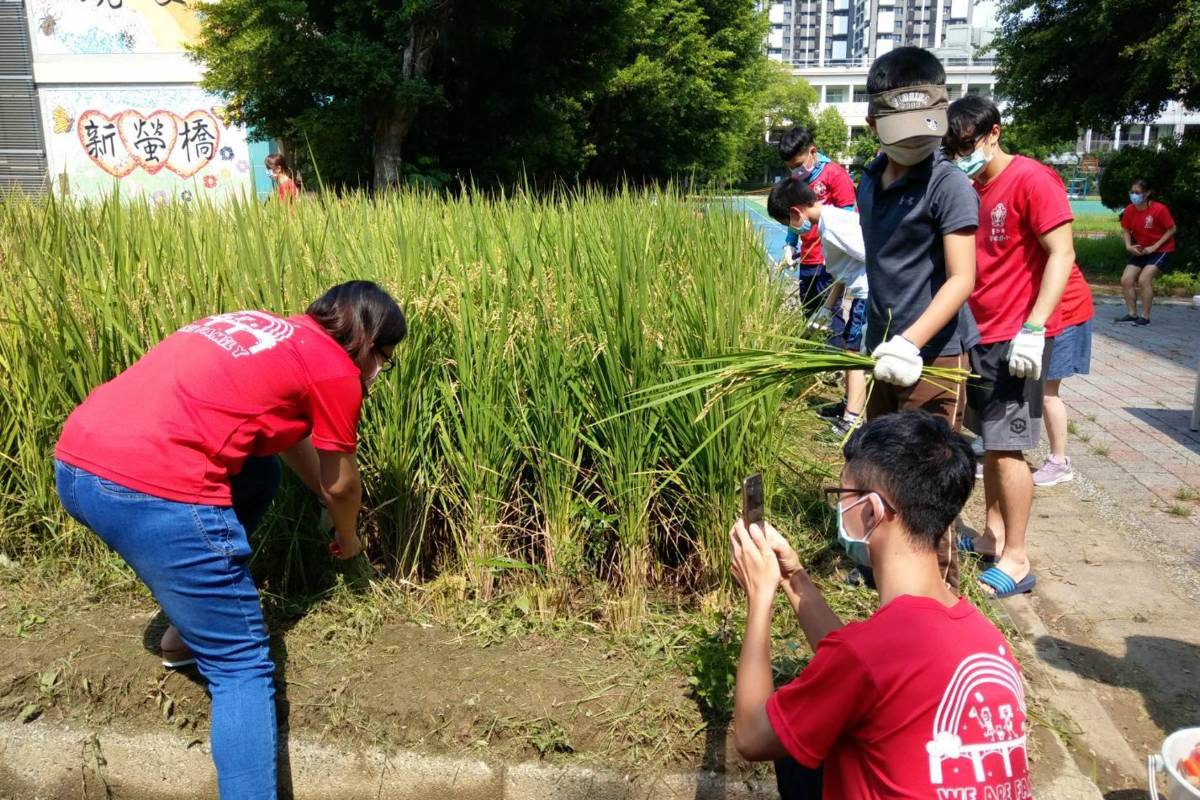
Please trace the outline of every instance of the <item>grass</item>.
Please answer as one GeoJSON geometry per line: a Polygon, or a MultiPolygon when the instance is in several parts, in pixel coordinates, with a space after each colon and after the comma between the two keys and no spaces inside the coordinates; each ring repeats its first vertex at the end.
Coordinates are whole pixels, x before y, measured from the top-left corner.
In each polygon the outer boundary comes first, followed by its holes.
{"type": "Polygon", "coordinates": [[[1175,494],[1175,499],[1186,502],[1193,501],[1200,501],[1200,491],[1190,486],[1181,486],[1175,494]]]}
{"type": "Polygon", "coordinates": [[[1102,445],[1097,446],[1093,447],[1091,452],[1095,455],[1103,457],[1107,457],[1110,453],[1110,449],[1106,446],[1102,445]]]}
{"type": "Polygon", "coordinates": [[[1192,510],[1190,507],[1180,504],[1173,504],[1167,508],[1167,512],[1173,516],[1184,517],[1190,517],[1192,514],[1192,510]]]}
{"type": "MultiPolygon", "coordinates": [[[[633,393],[690,375],[690,361],[712,353],[758,348],[792,333],[793,322],[768,274],[760,242],[741,214],[702,210],[671,193],[590,194],[437,197],[418,193],[312,199],[287,210],[275,204],[173,205],[160,208],[112,199],[90,206],[12,198],[0,204],[0,245],[7,277],[0,291],[0,359],[7,382],[0,409],[0,550],[16,558],[61,556],[100,566],[108,560],[99,541],[63,514],[54,494],[51,455],[62,421],[91,389],[116,375],[156,342],[195,318],[245,307],[296,314],[329,285],[352,278],[376,279],[395,294],[410,317],[410,337],[399,347],[398,367],[378,383],[364,406],[359,459],[365,481],[369,554],[393,576],[465,575],[471,592],[487,598],[507,580],[530,581],[559,589],[598,580],[628,602],[635,617],[650,586],[670,583],[703,593],[727,581],[725,532],[745,473],[777,470],[781,393],[763,393],[748,404],[694,395],[642,409],[633,393]]],[[[305,593],[322,584],[325,566],[312,498],[290,481],[256,540],[254,568],[272,591],[305,593]]]]}
{"type": "MultiPolygon", "coordinates": [[[[1088,214],[1077,217],[1073,225],[1076,260],[1089,282],[1110,285],[1119,285],[1122,275],[1130,257],[1124,246],[1119,220],[1115,214],[1088,214]]],[[[1200,275],[1184,270],[1176,263],[1171,270],[1155,278],[1155,294],[1163,296],[1183,295],[1188,296],[1200,292],[1200,275]]]]}

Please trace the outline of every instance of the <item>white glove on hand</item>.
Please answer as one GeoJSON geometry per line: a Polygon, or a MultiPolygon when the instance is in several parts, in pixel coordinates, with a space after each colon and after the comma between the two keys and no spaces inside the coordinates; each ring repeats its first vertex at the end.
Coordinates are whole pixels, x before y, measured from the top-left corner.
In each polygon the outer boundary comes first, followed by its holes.
{"type": "Polygon", "coordinates": [[[829,330],[833,317],[832,309],[823,306],[815,313],[808,323],[808,328],[822,331],[829,330]]]}
{"type": "Polygon", "coordinates": [[[923,363],[919,348],[901,336],[895,336],[875,348],[871,355],[877,362],[874,368],[874,378],[892,384],[904,387],[912,386],[920,379],[923,363]]]}
{"type": "Polygon", "coordinates": [[[1008,355],[1008,362],[1009,372],[1016,378],[1039,380],[1041,373],[1043,356],[1045,345],[1045,329],[1032,330],[1029,326],[1024,326],[1010,344],[1008,355]]]}
{"type": "Polygon", "coordinates": [[[790,266],[794,264],[796,259],[794,247],[788,245],[783,248],[782,260],[785,265],[790,266]]]}

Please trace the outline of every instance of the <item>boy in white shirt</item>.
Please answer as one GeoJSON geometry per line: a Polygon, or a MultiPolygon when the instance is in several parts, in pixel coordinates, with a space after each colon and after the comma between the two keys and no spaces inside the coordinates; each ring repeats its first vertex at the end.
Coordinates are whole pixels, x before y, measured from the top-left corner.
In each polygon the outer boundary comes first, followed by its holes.
{"type": "MultiPolygon", "coordinates": [[[[778,222],[802,236],[815,226],[818,230],[825,257],[825,268],[835,281],[823,305],[813,317],[812,325],[825,330],[848,292],[851,300],[844,332],[830,339],[831,344],[853,352],[861,351],[865,323],[868,292],[863,238],[857,211],[823,204],[812,189],[802,180],[790,177],[775,185],[768,199],[768,213],[778,222]]],[[[851,370],[846,373],[846,392],[843,415],[834,421],[831,431],[843,437],[857,426],[866,403],[866,376],[862,370],[851,370]]]]}

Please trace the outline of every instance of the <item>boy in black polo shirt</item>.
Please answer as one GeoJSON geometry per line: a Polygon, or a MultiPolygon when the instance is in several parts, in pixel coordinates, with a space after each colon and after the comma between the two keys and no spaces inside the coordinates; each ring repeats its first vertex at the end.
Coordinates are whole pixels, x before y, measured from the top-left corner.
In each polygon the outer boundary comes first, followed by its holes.
{"type": "Polygon", "coordinates": [[[874,372],[876,379],[867,408],[868,418],[899,410],[921,408],[947,419],[955,430],[961,425],[964,393],[962,383],[939,387],[919,380],[923,365],[967,367],[966,353],[979,337],[966,303],[975,283],[975,230],[978,224],[978,198],[966,176],[940,153],[948,103],[943,66],[931,52],[915,47],[900,47],[876,59],[868,72],[867,87],[870,97],[867,122],[880,138],[883,153],[866,167],[857,195],[864,236],[869,295],[865,349],[878,359],[874,372]]]}
{"type": "MultiPolygon", "coordinates": [[[[954,431],[962,425],[966,391],[962,383],[938,384],[920,380],[923,365],[968,368],[967,352],[979,339],[967,302],[975,282],[975,231],[978,224],[979,198],[964,173],[944,157],[939,146],[947,128],[948,97],[943,65],[929,50],[902,46],[874,60],[866,80],[870,97],[867,122],[880,138],[883,153],[866,167],[857,194],[864,239],[869,294],[864,349],[877,359],[866,411],[867,420],[895,411],[921,409],[946,419],[954,431]]],[[[948,583],[957,589],[958,576],[952,535],[946,535],[937,555],[948,583]]]]}

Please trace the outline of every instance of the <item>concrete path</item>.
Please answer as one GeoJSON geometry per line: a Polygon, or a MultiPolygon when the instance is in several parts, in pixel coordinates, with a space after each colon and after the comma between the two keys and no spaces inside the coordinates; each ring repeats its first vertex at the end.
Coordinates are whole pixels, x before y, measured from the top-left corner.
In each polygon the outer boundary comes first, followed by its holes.
{"type": "MultiPolygon", "coordinates": [[[[1117,305],[1097,304],[1091,375],[1067,379],[1061,392],[1074,422],[1069,449],[1077,474],[1075,482],[1037,490],[1030,530],[1031,556],[1039,582],[1035,594],[1003,602],[1039,663],[1025,664],[1054,713],[1070,718],[1062,723],[1082,768],[1104,789],[1107,800],[1129,800],[1146,797],[1145,756],[1157,750],[1168,731],[1200,724],[1200,502],[1177,496],[1182,488],[1200,489],[1200,433],[1188,431],[1197,352],[1200,347],[1200,310],[1178,305],[1155,308],[1152,326],[1138,328],[1110,322],[1124,311],[1117,305]]],[[[1045,452],[1029,455],[1036,466],[1045,452]]]]}

